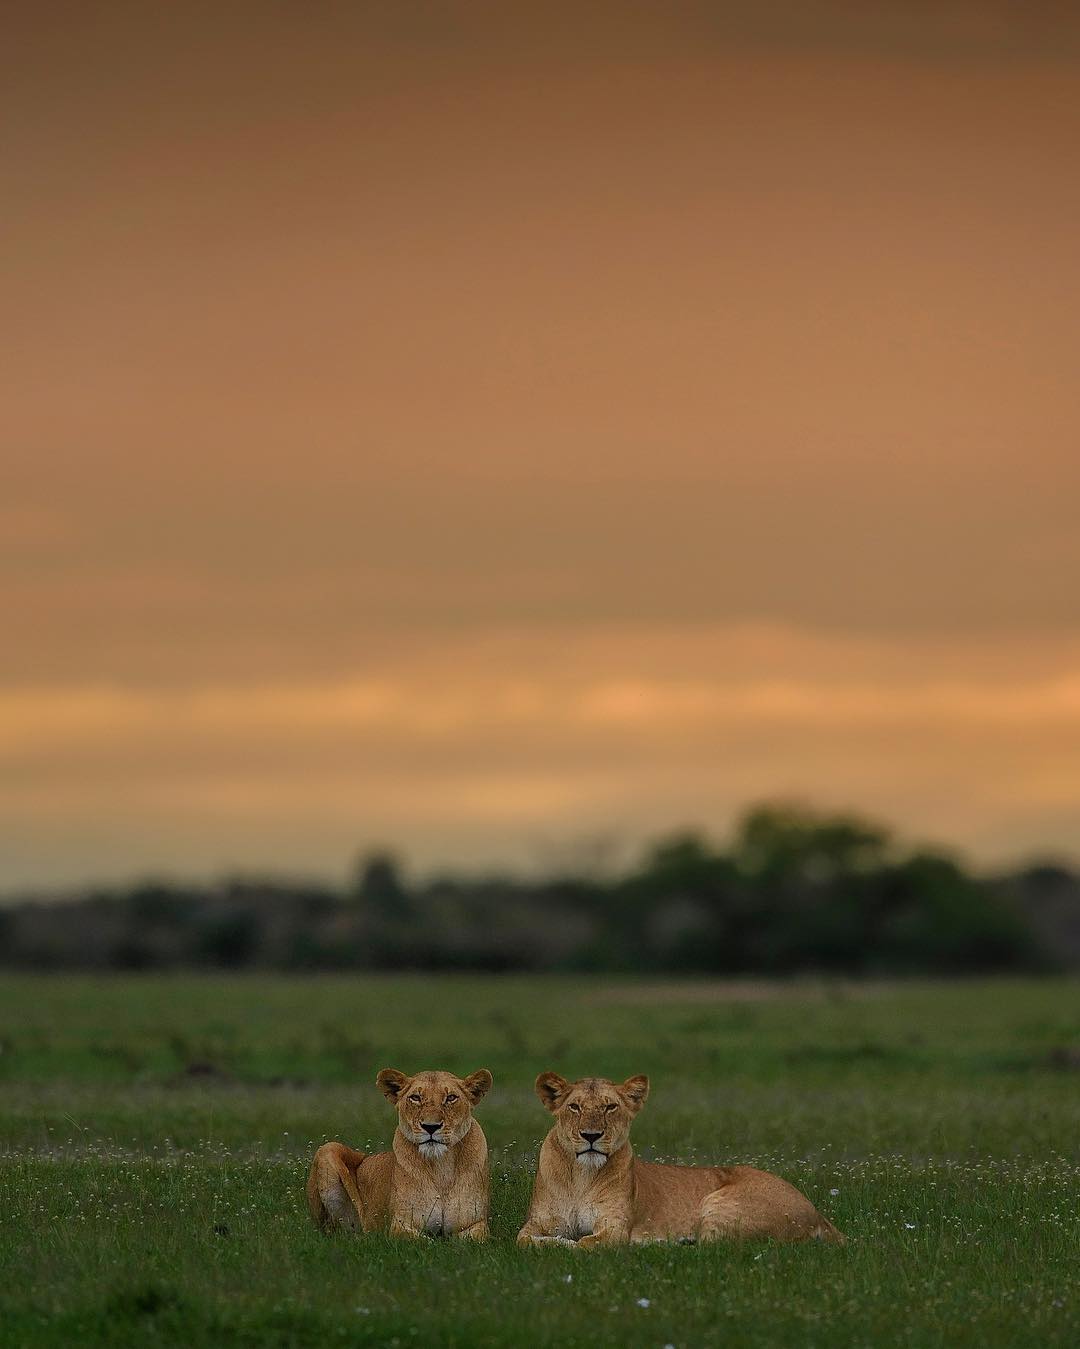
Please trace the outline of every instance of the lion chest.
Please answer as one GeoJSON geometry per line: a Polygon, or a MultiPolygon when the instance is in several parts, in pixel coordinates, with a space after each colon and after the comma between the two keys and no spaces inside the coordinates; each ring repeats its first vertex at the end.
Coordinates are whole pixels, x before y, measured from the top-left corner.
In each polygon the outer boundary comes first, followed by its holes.
{"type": "Polygon", "coordinates": [[[442,1236],[447,1235],[447,1219],[445,1203],[441,1197],[437,1197],[425,1215],[424,1230],[431,1236],[442,1236]]]}
{"type": "Polygon", "coordinates": [[[595,1228],[597,1214],[594,1206],[586,1201],[578,1200],[573,1202],[563,1217],[558,1228],[558,1235],[575,1241],[592,1234],[595,1228]]]}
{"type": "Polygon", "coordinates": [[[433,1236],[451,1235],[455,1226],[455,1215],[447,1198],[433,1189],[426,1187],[421,1191],[415,1192],[398,1205],[398,1211],[405,1216],[414,1228],[433,1236]]]}
{"type": "Polygon", "coordinates": [[[414,1208],[420,1210],[416,1215],[419,1220],[418,1225],[428,1234],[434,1236],[447,1236],[453,1233],[458,1215],[449,1201],[455,1178],[454,1164],[448,1156],[436,1160],[431,1166],[430,1177],[426,1177],[428,1183],[422,1186],[414,1198],[414,1208]]]}

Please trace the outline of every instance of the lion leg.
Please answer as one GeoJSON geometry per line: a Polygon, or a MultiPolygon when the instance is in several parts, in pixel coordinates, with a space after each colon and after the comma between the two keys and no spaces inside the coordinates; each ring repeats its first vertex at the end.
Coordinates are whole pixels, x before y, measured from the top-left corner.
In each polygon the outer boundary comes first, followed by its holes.
{"type": "Polygon", "coordinates": [[[468,1226],[458,1229],[454,1234],[456,1238],[482,1242],[487,1240],[489,1236],[488,1224],[486,1219],[481,1219],[468,1226]]]}
{"type": "Polygon", "coordinates": [[[576,1248],[577,1243],[561,1236],[550,1234],[533,1221],[529,1219],[519,1232],[516,1241],[517,1246],[523,1248],[532,1246],[555,1245],[571,1246],[576,1248]]]}
{"type": "Polygon", "coordinates": [[[751,1218],[737,1198],[722,1188],[706,1195],[701,1204],[697,1233],[699,1241],[737,1240],[769,1235],[768,1230],[762,1230],[762,1223],[751,1218]]]}
{"type": "Polygon", "coordinates": [[[325,1231],[338,1227],[350,1230],[361,1228],[363,1208],[356,1182],[356,1172],[365,1155],[339,1142],[328,1142],[316,1151],[309,1174],[306,1191],[309,1210],[316,1225],[325,1231]]]}
{"type": "Polygon", "coordinates": [[[805,1196],[780,1178],[769,1176],[767,1186],[758,1181],[751,1185],[728,1185],[707,1194],[702,1201],[699,1213],[698,1236],[701,1241],[773,1239],[783,1241],[800,1241],[814,1239],[842,1243],[845,1239],[813,1206],[805,1196]]]}
{"type": "Polygon", "coordinates": [[[584,1236],[578,1242],[579,1247],[583,1249],[591,1249],[601,1246],[622,1245],[630,1243],[630,1234],[629,1225],[624,1222],[612,1222],[605,1224],[598,1224],[592,1233],[584,1236]]]}

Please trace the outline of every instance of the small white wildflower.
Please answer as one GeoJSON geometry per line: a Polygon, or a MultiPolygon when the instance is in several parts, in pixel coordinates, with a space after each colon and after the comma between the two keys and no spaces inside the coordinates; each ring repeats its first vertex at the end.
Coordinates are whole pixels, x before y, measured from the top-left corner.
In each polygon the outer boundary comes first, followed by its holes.
{"type": "Polygon", "coordinates": [[[643,1308],[648,1308],[651,1304],[650,1299],[644,1297],[637,1299],[636,1306],[643,1308]]]}
{"type": "Polygon", "coordinates": [[[573,1274],[568,1274],[563,1278],[563,1282],[570,1284],[573,1280],[573,1274]]]}
{"type": "Polygon", "coordinates": [[[370,1314],[370,1309],[366,1307],[358,1307],[355,1309],[357,1314],[366,1315],[370,1314]]]}
{"type": "Polygon", "coordinates": [[[831,1188],[829,1192],[831,1196],[839,1196],[840,1192],[839,1188],[831,1188]]]}
{"type": "Polygon", "coordinates": [[[911,1222],[905,1222],[905,1227],[910,1230],[914,1230],[916,1228],[916,1224],[911,1222]]]}

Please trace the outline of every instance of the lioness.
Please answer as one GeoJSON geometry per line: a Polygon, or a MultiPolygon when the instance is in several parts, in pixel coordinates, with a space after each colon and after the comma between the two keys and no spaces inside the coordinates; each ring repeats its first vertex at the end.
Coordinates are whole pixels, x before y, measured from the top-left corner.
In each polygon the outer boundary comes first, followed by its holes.
{"type": "Polygon", "coordinates": [[[779,1177],[748,1166],[695,1167],[648,1163],[635,1158],[629,1139],[630,1125],[649,1095],[649,1082],[646,1076],[632,1076],[620,1085],[594,1077],[571,1083],[551,1071],[537,1077],[534,1090],[556,1121],[542,1144],[529,1213],[516,1241],[522,1246],[551,1242],[582,1247],[663,1240],[711,1240],[729,1238],[821,1239],[841,1243],[845,1239],[799,1190],[779,1177]]]}
{"type": "Polygon", "coordinates": [[[320,1228],[341,1227],[365,1231],[388,1230],[391,1235],[417,1237],[425,1234],[483,1240],[488,1237],[488,1175],[486,1138],[471,1111],[492,1086],[492,1074],[483,1068],[462,1079],[443,1071],[424,1071],[411,1076],[389,1067],[378,1072],[376,1083],[399,1113],[391,1151],[367,1156],[339,1142],[327,1142],[315,1153],[307,1184],[308,1205],[313,1219],[320,1228]]]}

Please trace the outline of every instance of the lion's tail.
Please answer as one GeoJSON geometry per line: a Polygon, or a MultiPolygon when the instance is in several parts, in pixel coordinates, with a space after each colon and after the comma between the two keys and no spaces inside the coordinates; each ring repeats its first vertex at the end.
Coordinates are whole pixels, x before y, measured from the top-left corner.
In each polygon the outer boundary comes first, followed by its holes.
{"type": "Polygon", "coordinates": [[[820,1223],[812,1234],[815,1239],[833,1244],[842,1245],[847,1244],[847,1237],[841,1232],[827,1219],[820,1215],[820,1223]]]}
{"type": "Polygon", "coordinates": [[[339,1142],[328,1142],[318,1149],[313,1160],[306,1187],[307,1200],[310,1214],[316,1225],[322,1229],[340,1226],[355,1228],[361,1224],[363,1208],[356,1182],[356,1171],[366,1155],[339,1142]]]}

